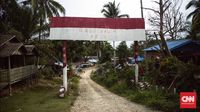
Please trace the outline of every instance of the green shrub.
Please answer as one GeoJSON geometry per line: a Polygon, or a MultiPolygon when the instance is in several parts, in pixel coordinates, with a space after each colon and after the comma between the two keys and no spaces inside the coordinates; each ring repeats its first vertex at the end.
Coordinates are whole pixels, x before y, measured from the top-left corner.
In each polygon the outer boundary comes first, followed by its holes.
{"type": "Polygon", "coordinates": [[[157,84],[161,84],[162,86],[169,87],[172,82],[177,75],[178,77],[181,68],[183,68],[184,63],[180,61],[175,57],[167,57],[169,58],[165,58],[161,60],[160,65],[160,70],[159,72],[160,74],[158,78],[160,79],[157,82],[157,84]]]}
{"type": "Polygon", "coordinates": [[[68,81],[70,82],[69,85],[69,92],[72,92],[70,93],[68,94],[74,94],[72,95],[78,96],[78,89],[79,77],[75,76],[74,76],[68,81]]]}
{"type": "Polygon", "coordinates": [[[146,97],[147,96],[143,93],[138,92],[133,96],[131,96],[131,101],[137,102],[138,103],[145,103],[146,97]]]}
{"type": "Polygon", "coordinates": [[[106,78],[104,78],[104,82],[107,87],[110,87],[114,85],[118,80],[118,79],[117,75],[113,72],[110,72],[106,74],[106,78]]]}
{"type": "Polygon", "coordinates": [[[51,79],[55,76],[55,72],[53,71],[51,67],[46,67],[44,68],[39,70],[37,74],[38,76],[38,77],[47,79],[51,79]]]}
{"type": "Polygon", "coordinates": [[[147,101],[147,105],[152,108],[154,109],[163,110],[163,106],[167,104],[165,104],[166,102],[166,101],[162,99],[158,99],[154,97],[155,98],[152,98],[147,101]]]}
{"type": "Polygon", "coordinates": [[[91,75],[91,79],[95,81],[100,84],[103,84],[104,82],[105,77],[104,76],[97,73],[98,72],[93,72],[95,73],[91,75]]]}
{"type": "MultiPolygon", "coordinates": [[[[175,57],[168,57],[160,60],[160,65],[159,69],[155,69],[155,67],[153,66],[155,62],[153,61],[147,60],[148,65],[149,69],[148,74],[146,74],[144,75],[144,79],[148,81],[150,83],[154,85],[156,84],[157,85],[163,86],[168,88],[172,84],[173,84],[172,87],[177,87],[178,91],[193,91],[194,89],[199,92],[200,92],[198,85],[200,85],[200,81],[194,76],[200,76],[200,67],[191,63],[184,63],[180,61],[175,57]],[[174,82],[174,83],[171,82],[175,81],[174,82]]],[[[143,66],[146,63],[142,63],[143,66]]]]}
{"type": "Polygon", "coordinates": [[[129,88],[133,88],[135,86],[133,82],[130,81],[135,79],[135,73],[133,68],[131,67],[127,67],[123,69],[119,74],[119,79],[125,80],[125,82],[129,88]]]}
{"type": "Polygon", "coordinates": [[[200,81],[200,80],[194,77],[196,76],[200,76],[200,66],[195,65],[191,63],[186,63],[188,64],[184,64],[184,67],[182,67],[179,74],[180,74],[180,77],[178,77],[177,82],[177,84],[176,84],[179,91],[190,91],[197,90],[195,91],[200,92],[200,87],[199,89],[200,81]]]}
{"type": "Polygon", "coordinates": [[[125,94],[125,92],[128,88],[126,82],[124,81],[119,81],[119,82],[113,85],[110,89],[112,91],[120,95],[122,95],[124,92],[125,94]]]}
{"type": "MultiPolygon", "coordinates": [[[[156,90],[152,88],[147,90],[142,91],[138,90],[136,86],[131,82],[131,79],[134,79],[134,70],[132,67],[128,67],[120,70],[118,70],[115,72],[111,65],[102,65],[100,69],[101,72],[97,72],[93,75],[91,76],[93,80],[106,87],[111,91],[128,99],[134,102],[135,102],[146,105],[152,108],[157,110],[161,110],[167,112],[171,112],[178,111],[179,107],[179,95],[170,93],[165,93],[167,92],[159,89],[158,89],[157,93],[156,90]]],[[[159,77],[164,78],[160,82],[162,84],[168,87],[169,83],[171,83],[172,79],[181,73],[180,71],[182,66],[178,60],[173,57],[169,59],[165,59],[161,60],[160,70],[161,75],[156,71],[159,71],[154,68],[150,68],[151,70],[148,75],[146,73],[145,78],[152,78],[149,80],[155,81],[155,77],[155,73],[157,73],[156,75],[160,75],[159,77]],[[162,76],[162,73],[167,72],[165,69],[168,69],[169,71],[170,76],[173,77],[173,78],[164,80],[165,77],[166,78],[169,76],[162,76]],[[171,70],[172,70],[175,69],[176,75],[172,74],[171,70]],[[173,62],[177,62],[174,65],[173,62]]]]}
{"type": "Polygon", "coordinates": [[[72,80],[70,81],[77,84],[79,81],[79,77],[73,76],[70,80],[72,80]]]}

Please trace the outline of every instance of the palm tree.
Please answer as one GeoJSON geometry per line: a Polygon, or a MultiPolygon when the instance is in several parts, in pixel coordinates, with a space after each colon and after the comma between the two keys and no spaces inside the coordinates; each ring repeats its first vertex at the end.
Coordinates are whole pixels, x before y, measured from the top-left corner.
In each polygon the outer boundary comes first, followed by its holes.
{"type": "MultiPolygon", "coordinates": [[[[115,1],[111,2],[109,2],[103,6],[103,10],[102,8],[101,13],[103,13],[103,15],[107,18],[123,18],[124,17],[129,18],[129,15],[127,14],[120,14],[120,10],[119,7],[120,3],[119,2],[116,6],[115,1]]],[[[115,61],[115,53],[116,55],[115,50],[115,43],[113,40],[114,54],[114,64],[116,64],[115,61]]]]}
{"type": "Polygon", "coordinates": [[[195,40],[200,39],[200,0],[192,0],[187,4],[186,9],[188,9],[192,7],[193,7],[196,9],[190,13],[187,17],[187,19],[191,18],[192,16],[192,22],[191,31],[194,36],[192,36],[192,40],[193,38],[195,40]]]}
{"type": "Polygon", "coordinates": [[[121,14],[120,16],[120,12],[119,7],[120,3],[118,3],[117,7],[114,0],[113,2],[109,2],[103,6],[103,10],[102,8],[101,13],[103,13],[104,16],[108,18],[118,18],[127,17],[128,19],[129,15],[127,14],[121,14]]]}
{"type": "Polygon", "coordinates": [[[193,15],[193,18],[199,15],[200,13],[200,0],[192,0],[186,5],[186,9],[188,9],[192,7],[193,7],[196,9],[188,15],[187,18],[191,18],[193,15]]]}
{"type": "Polygon", "coordinates": [[[20,6],[16,0],[7,0],[3,2],[2,3],[0,6],[3,10],[3,14],[0,19],[0,26],[3,26],[0,29],[0,33],[5,34],[17,35],[15,36],[18,38],[23,42],[27,42],[37,29],[38,20],[36,18],[35,21],[32,21],[33,15],[32,15],[30,7],[22,7],[21,4],[20,6]],[[14,12],[16,13],[13,13],[14,12]]]}
{"type": "MultiPolygon", "coordinates": [[[[60,13],[65,15],[65,10],[63,6],[54,0],[27,0],[22,2],[21,3],[25,6],[31,6],[32,11],[33,15],[34,16],[33,21],[39,17],[39,26],[41,27],[44,26],[42,25],[47,26],[48,21],[49,23],[49,18],[53,17],[54,16],[60,16],[60,13]]],[[[41,37],[41,30],[39,33],[39,41],[41,37]]]]}

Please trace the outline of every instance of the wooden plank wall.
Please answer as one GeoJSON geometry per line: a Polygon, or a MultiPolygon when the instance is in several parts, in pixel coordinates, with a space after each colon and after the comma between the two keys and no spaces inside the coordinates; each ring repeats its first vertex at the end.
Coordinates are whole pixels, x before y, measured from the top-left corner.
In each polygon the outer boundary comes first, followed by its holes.
{"type": "Polygon", "coordinates": [[[8,69],[2,69],[4,70],[0,70],[0,82],[8,82],[9,81],[8,76],[9,72],[8,69]]]}
{"type": "MultiPolygon", "coordinates": [[[[22,79],[27,77],[31,75],[32,74],[36,73],[36,69],[37,70],[35,65],[27,65],[29,66],[25,66],[11,69],[10,71],[10,75],[11,81],[10,79],[11,83],[13,83],[19,81],[22,79]]],[[[5,82],[9,82],[9,81],[8,77],[9,73],[8,69],[4,70],[0,70],[0,83],[5,82]]]]}

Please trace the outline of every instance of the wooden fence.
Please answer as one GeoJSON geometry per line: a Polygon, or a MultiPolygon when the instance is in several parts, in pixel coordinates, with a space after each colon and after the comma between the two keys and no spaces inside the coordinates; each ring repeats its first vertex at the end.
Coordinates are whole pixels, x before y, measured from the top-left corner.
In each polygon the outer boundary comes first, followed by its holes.
{"type": "Polygon", "coordinates": [[[36,73],[37,69],[35,65],[29,65],[25,66],[16,68],[10,69],[10,71],[7,69],[0,70],[0,85],[2,89],[2,86],[6,86],[10,82],[11,84],[19,81],[23,79],[24,78],[28,77],[32,74],[36,73]]]}

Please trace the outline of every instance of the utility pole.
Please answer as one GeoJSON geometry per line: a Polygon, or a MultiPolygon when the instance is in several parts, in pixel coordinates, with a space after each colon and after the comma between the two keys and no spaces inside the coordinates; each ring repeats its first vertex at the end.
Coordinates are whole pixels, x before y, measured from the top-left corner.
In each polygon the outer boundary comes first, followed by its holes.
{"type": "MultiPolygon", "coordinates": [[[[144,20],[143,7],[143,2],[144,1],[140,0],[141,10],[141,16],[144,20]]],[[[144,48],[148,47],[147,46],[147,36],[145,31],[145,37],[144,48]]],[[[146,61],[145,62],[145,67],[146,73],[148,69],[148,65],[146,61]]],[[[147,55],[145,50],[144,53],[144,59],[147,59],[147,55]]]]}
{"type": "MultiPolygon", "coordinates": [[[[134,53],[135,67],[135,82],[136,86],[138,83],[139,71],[139,67],[137,62],[138,54],[138,41],[134,41],[134,53]]],[[[140,0],[141,8],[141,17],[144,18],[143,15],[143,4],[142,0],[140,0]]],[[[146,44],[145,42],[145,46],[146,48],[146,44]]],[[[145,56],[146,58],[146,53],[145,56]]]]}
{"type": "Polygon", "coordinates": [[[143,2],[144,1],[140,0],[141,8],[141,17],[144,18],[143,13],[143,2]]]}

